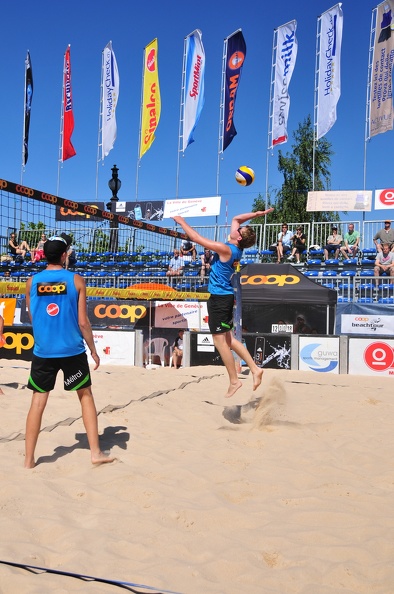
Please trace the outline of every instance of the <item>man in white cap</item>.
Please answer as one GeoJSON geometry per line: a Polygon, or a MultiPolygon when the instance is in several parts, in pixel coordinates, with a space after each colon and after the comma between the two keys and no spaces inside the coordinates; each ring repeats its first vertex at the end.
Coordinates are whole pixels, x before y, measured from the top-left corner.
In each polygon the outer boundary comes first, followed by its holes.
{"type": "Polygon", "coordinates": [[[391,220],[387,219],[384,222],[384,228],[380,229],[375,235],[373,239],[375,245],[378,252],[382,252],[382,248],[383,244],[389,244],[390,248],[390,251],[394,251],[394,229],[391,228],[391,220]]]}

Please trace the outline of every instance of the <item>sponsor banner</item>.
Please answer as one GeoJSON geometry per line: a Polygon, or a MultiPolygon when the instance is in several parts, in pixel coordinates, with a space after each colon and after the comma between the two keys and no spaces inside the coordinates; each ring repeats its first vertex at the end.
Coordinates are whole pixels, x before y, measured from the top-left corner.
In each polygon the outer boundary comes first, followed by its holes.
{"type": "Polygon", "coordinates": [[[87,301],[89,319],[93,326],[103,326],[128,327],[133,328],[148,324],[148,318],[147,316],[149,304],[145,302],[129,301],[110,302],[108,301],[87,301]],[[138,322],[142,320],[142,324],[138,322]]]}
{"type": "Polygon", "coordinates": [[[197,352],[215,352],[215,348],[213,340],[212,334],[197,334],[197,352]]]}
{"type": "Polygon", "coordinates": [[[199,120],[204,103],[204,85],[205,63],[205,53],[202,41],[202,32],[197,29],[185,38],[185,74],[183,123],[182,146],[183,153],[188,145],[194,142],[193,134],[199,120]]]}
{"type": "Polygon", "coordinates": [[[161,110],[161,102],[158,73],[158,43],[156,38],[149,45],[145,47],[144,54],[143,85],[143,95],[141,109],[141,122],[140,143],[139,158],[141,158],[150,148],[155,138],[155,132],[159,122],[161,110]]]}
{"type": "Polygon", "coordinates": [[[377,6],[375,37],[370,82],[370,102],[369,125],[369,136],[372,137],[393,129],[392,79],[392,75],[394,55],[394,32],[393,28],[394,0],[387,0],[377,6]]]}
{"type": "Polygon", "coordinates": [[[104,210],[104,202],[94,202],[92,203],[79,203],[80,206],[83,206],[85,212],[79,212],[71,208],[62,206],[58,207],[56,205],[55,212],[56,210],[55,219],[57,221],[76,221],[80,222],[81,220],[92,221],[98,221],[102,218],[96,215],[99,210],[104,210]]]}
{"type": "Polygon", "coordinates": [[[348,345],[348,354],[349,358],[348,373],[358,375],[367,375],[394,376],[394,340],[382,340],[355,339],[350,338],[348,345]]]}
{"type": "Polygon", "coordinates": [[[272,139],[272,147],[287,142],[288,139],[287,128],[288,117],[290,105],[290,98],[288,90],[296,62],[297,52],[297,45],[296,34],[297,22],[294,20],[278,28],[277,33],[275,72],[273,100],[272,139]]]}
{"type": "Polygon", "coordinates": [[[360,334],[367,335],[365,334],[382,335],[394,335],[394,317],[391,315],[368,315],[359,313],[355,315],[345,314],[341,314],[341,334],[360,334]]]}
{"type": "Polygon", "coordinates": [[[255,333],[247,333],[243,335],[243,341],[247,349],[258,367],[264,368],[283,369],[290,369],[291,365],[291,337],[284,335],[275,335],[267,334],[256,336],[255,333]]]}
{"type": "Polygon", "coordinates": [[[14,320],[16,307],[16,298],[0,298],[0,316],[2,316],[4,320],[4,325],[8,326],[12,326],[14,324],[14,320]]]}
{"type": "Polygon", "coordinates": [[[116,138],[117,133],[116,116],[116,110],[119,94],[119,76],[116,58],[112,48],[111,40],[106,46],[103,51],[102,91],[102,160],[106,157],[113,148],[116,138]]]}
{"type": "Polygon", "coordinates": [[[186,199],[166,200],[164,208],[164,218],[170,218],[174,216],[193,217],[212,216],[216,216],[220,214],[221,196],[214,196],[216,197],[198,198],[186,199]]]}
{"type": "MultiPolygon", "coordinates": [[[[101,365],[134,365],[135,359],[135,332],[103,331],[93,331],[93,338],[96,349],[99,356],[101,365]]],[[[89,364],[95,365],[95,363],[90,354],[88,347],[86,346],[89,364]]]]}
{"type": "Polygon", "coordinates": [[[358,190],[352,191],[318,191],[308,192],[307,207],[307,212],[324,211],[371,211],[372,207],[372,191],[358,190]]]}
{"type": "Polygon", "coordinates": [[[234,114],[236,97],[242,70],[246,55],[246,44],[241,30],[240,29],[226,39],[225,44],[227,41],[225,79],[224,88],[224,114],[223,123],[222,146],[222,152],[228,147],[237,133],[234,123],[234,114]]]}
{"type": "Polygon", "coordinates": [[[394,209],[394,188],[388,188],[386,189],[375,190],[374,199],[375,197],[374,204],[374,210],[381,210],[394,209]]]}
{"type": "Polygon", "coordinates": [[[164,211],[164,201],[128,202],[120,201],[116,203],[116,213],[125,213],[127,217],[133,220],[162,220],[164,211]]]}
{"type": "Polygon", "coordinates": [[[28,150],[29,134],[30,120],[31,110],[33,95],[33,77],[31,61],[30,54],[28,50],[27,55],[25,62],[25,89],[24,112],[23,146],[23,166],[27,165],[28,157],[28,150]]]}
{"type": "Polygon", "coordinates": [[[208,315],[206,302],[189,302],[167,301],[157,301],[155,304],[155,319],[154,326],[157,328],[165,328],[176,327],[193,330],[200,330],[205,331],[209,329],[208,324],[208,315]]]}
{"type": "Polygon", "coordinates": [[[312,371],[324,373],[330,373],[339,374],[339,337],[332,337],[328,338],[306,337],[299,336],[299,357],[298,366],[299,370],[312,371]]]}
{"type": "Polygon", "coordinates": [[[9,328],[5,327],[4,332],[5,344],[0,349],[0,358],[9,360],[12,359],[18,359],[28,361],[32,360],[34,341],[33,333],[31,328],[19,328],[15,327],[9,328]]]}
{"type": "Polygon", "coordinates": [[[341,92],[341,46],[342,40],[343,18],[341,2],[321,15],[320,20],[320,42],[317,97],[317,130],[316,139],[323,137],[329,131],[336,121],[337,117],[336,108],[341,92]]]}
{"type": "Polygon", "coordinates": [[[71,142],[71,138],[74,128],[73,102],[72,97],[71,72],[70,45],[69,45],[64,56],[64,68],[63,91],[63,117],[62,128],[63,132],[62,139],[62,162],[76,155],[76,152],[71,142]]]}

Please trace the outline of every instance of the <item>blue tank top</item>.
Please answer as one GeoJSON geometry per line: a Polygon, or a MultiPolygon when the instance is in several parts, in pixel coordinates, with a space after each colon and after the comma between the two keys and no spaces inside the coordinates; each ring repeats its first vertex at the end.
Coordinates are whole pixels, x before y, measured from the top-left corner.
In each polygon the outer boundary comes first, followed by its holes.
{"type": "Polygon", "coordinates": [[[30,310],[33,322],[34,345],[33,352],[36,356],[46,358],[69,357],[85,352],[85,346],[78,322],[78,292],[74,283],[75,274],[63,269],[58,270],[46,270],[33,276],[30,294],[30,310]]]}
{"type": "Polygon", "coordinates": [[[231,283],[231,279],[234,273],[234,269],[233,265],[235,261],[240,260],[242,253],[242,249],[227,242],[225,243],[231,248],[231,258],[226,262],[220,261],[218,254],[215,253],[211,267],[209,278],[208,289],[209,293],[216,295],[234,294],[234,290],[231,283]]]}

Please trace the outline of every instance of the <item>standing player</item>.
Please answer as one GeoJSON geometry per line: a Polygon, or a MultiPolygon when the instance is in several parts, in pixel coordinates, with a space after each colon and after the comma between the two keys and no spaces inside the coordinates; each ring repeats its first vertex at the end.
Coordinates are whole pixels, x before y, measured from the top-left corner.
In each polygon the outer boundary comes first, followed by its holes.
{"type": "Polygon", "coordinates": [[[34,453],[41,425],[42,416],[45,409],[50,391],[54,388],[58,371],[62,369],[64,376],[64,389],[68,391],[76,391],[81,404],[83,422],[86,430],[93,465],[115,460],[100,451],[96,408],[91,388],[91,378],[83,339],[85,339],[95,364],[95,369],[99,368],[100,360],[95,347],[91,328],[86,309],[86,287],[82,277],[64,269],[68,246],[65,238],[55,236],[47,240],[44,245],[44,253],[49,265],[45,270],[29,279],[26,286],[26,301],[32,323],[35,342],[28,388],[33,390],[31,404],[26,423],[25,450],[25,468],[33,468],[35,464],[34,453]]]}
{"type": "Polygon", "coordinates": [[[181,226],[191,240],[215,252],[210,274],[208,288],[210,295],[207,305],[209,318],[208,324],[213,337],[214,344],[220,355],[228,373],[230,382],[226,397],[231,397],[242,385],[237,373],[232,350],[248,365],[253,376],[253,391],[261,384],[263,371],[256,364],[246,348],[235,337],[232,331],[233,323],[234,290],[231,284],[231,279],[234,272],[233,264],[241,258],[243,249],[250,247],[256,242],[256,233],[251,226],[240,227],[241,224],[251,219],[265,215],[274,210],[271,208],[267,210],[242,214],[236,216],[232,219],[230,235],[228,241],[224,243],[208,239],[202,236],[196,231],[180,216],[173,217],[174,221],[181,226]]]}

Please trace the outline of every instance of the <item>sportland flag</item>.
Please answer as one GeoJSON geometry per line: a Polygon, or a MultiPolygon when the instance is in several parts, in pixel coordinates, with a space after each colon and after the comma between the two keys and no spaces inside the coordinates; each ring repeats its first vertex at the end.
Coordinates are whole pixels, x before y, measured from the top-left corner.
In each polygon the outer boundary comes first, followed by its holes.
{"type": "Polygon", "coordinates": [[[276,57],[275,68],[273,108],[272,129],[272,146],[284,143],[288,141],[287,126],[290,103],[290,97],[288,91],[296,60],[298,46],[296,38],[296,34],[297,22],[293,20],[281,26],[277,30],[276,57]]]}
{"type": "Polygon", "coordinates": [[[117,133],[116,116],[116,108],[119,95],[119,74],[116,59],[112,47],[112,42],[110,41],[103,50],[102,73],[102,160],[107,156],[114,145],[117,133]]]}
{"type": "Polygon", "coordinates": [[[62,146],[62,162],[76,155],[76,152],[71,142],[71,138],[74,128],[73,104],[72,97],[71,75],[70,46],[69,44],[64,56],[64,68],[63,91],[63,123],[62,146]]]}
{"type": "Polygon", "coordinates": [[[370,103],[369,126],[369,136],[372,137],[393,129],[392,81],[392,74],[394,54],[394,0],[387,0],[377,6],[375,37],[372,67],[371,72],[370,103]]]}
{"type": "Polygon", "coordinates": [[[343,23],[342,5],[341,2],[321,15],[320,20],[320,42],[317,99],[317,120],[316,139],[323,137],[329,131],[336,121],[337,117],[336,108],[341,92],[341,71],[340,66],[343,23]]]}
{"type": "Polygon", "coordinates": [[[193,134],[200,117],[201,112],[204,104],[204,85],[205,63],[205,54],[202,42],[202,32],[197,29],[185,38],[185,79],[183,103],[183,120],[182,151],[184,152],[188,145],[194,142],[193,134]]]}
{"type": "Polygon", "coordinates": [[[143,79],[143,95],[141,107],[141,121],[140,144],[139,157],[140,159],[151,146],[155,138],[154,134],[159,122],[161,109],[161,102],[158,75],[158,64],[157,60],[158,54],[158,43],[156,38],[149,45],[145,47],[144,54],[143,79]]]}
{"type": "Polygon", "coordinates": [[[234,113],[236,97],[241,75],[242,69],[246,55],[246,44],[241,30],[238,30],[225,40],[226,48],[225,62],[226,66],[225,77],[224,102],[223,135],[222,133],[222,152],[228,147],[237,133],[234,124],[234,113]]]}
{"type": "Polygon", "coordinates": [[[25,62],[25,87],[24,110],[24,117],[23,140],[23,154],[22,161],[24,167],[27,163],[28,159],[28,149],[29,135],[30,119],[31,109],[33,94],[33,76],[30,55],[28,50],[25,62]]]}

